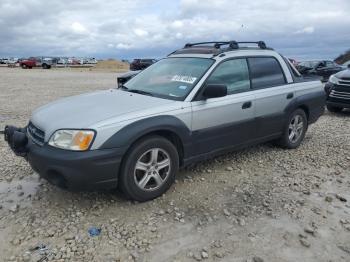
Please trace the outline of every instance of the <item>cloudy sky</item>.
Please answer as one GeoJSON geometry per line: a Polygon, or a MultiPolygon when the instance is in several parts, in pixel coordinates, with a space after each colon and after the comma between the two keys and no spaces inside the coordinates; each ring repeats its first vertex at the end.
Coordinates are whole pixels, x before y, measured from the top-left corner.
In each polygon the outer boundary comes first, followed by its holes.
{"type": "Polygon", "coordinates": [[[14,56],[19,57],[42,55],[65,56],[86,56],[104,58],[162,57],[188,42],[211,40],[264,40],[268,44],[287,56],[299,59],[316,58],[333,58],[350,48],[350,0],[261,0],[257,1],[215,0],[176,0],[170,1],[150,0],[0,0],[0,57],[14,56]]]}

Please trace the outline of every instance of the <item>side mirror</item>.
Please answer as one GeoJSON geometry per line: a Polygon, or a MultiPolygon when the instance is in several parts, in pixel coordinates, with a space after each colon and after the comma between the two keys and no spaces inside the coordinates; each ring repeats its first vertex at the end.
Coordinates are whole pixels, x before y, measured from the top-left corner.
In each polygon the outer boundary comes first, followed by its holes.
{"type": "Polygon", "coordinates": [[[223,97],[227,95],[227,86],[222,84],[206,84],[204,88],[203,95],[204,98],[209,99],[207,98],[212,98],[223,97]]]}

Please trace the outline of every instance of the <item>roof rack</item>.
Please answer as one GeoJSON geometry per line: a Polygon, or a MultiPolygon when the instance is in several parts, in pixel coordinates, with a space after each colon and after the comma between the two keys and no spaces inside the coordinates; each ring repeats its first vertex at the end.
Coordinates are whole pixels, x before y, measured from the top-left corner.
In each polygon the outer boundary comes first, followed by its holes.
{"type": "Polygon", "coordinates": [[[213,54],[214,56],[220,54],[224,52],[235,50],[242,48],[254,48],[267,49],[271,50],[273,49],[267,47],[264,41],[242,41],[238,42],[233,40],[231,41],[212,41],[206,42],[188,43],[181,49],[175,51],[168,55],[177,54],[184,54],[193,53],[204,54],[202,53],[209,54],[213,54]],[[246,46],[245,44],[254,44],[258,46],[256,47],[246,46]],[[226,47],[224,49],[224,46],[228,46],[226,47]]]}
{"type": "Polygon", "coordinates": [[[219,42],[215,41],[206,42],[190,43],[185,44],[184,48],[187,48],[200,45],[209,44],[214,44],[214,47],[218,49],[219,48],[224,45],[228,45],[230,49],[238,49],[240,44],[256,44],[259,48],[263,49],[267,49],[267,47],[264,41],[242,41],[238,42],[233,40],[234,41],[223,41],[219,42]]]}

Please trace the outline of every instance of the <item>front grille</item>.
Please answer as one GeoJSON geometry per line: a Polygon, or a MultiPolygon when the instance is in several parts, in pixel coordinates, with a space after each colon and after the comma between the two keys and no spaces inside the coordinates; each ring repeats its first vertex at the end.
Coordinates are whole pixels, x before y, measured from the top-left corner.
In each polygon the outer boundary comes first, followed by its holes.
{"type": "Polygon", "coordinates": [[[343,92],[332,90],[329,96],[333,98],[343,99],[348,100],[350,100],[350,92],[343,92]]]}
{"type": "Polygon", "coordinates": [[[28,125],[27,130],[29,136],[33,142],[41,146],[44,144],[45,132],[35,126],[30,122],[28,125]]]}
{"type": "Polygon", "coordinates": [[[350,80],[346,79],[339,79],[338,82],[338,84],[342,86],[346,86],[350,87],[350,80]]]}

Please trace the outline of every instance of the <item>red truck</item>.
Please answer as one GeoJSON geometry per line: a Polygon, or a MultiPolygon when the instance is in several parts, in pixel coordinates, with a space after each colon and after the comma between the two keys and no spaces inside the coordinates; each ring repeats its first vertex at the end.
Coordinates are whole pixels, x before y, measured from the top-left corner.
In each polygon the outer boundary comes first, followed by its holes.
{"type": "Polygon", "coordinates": [[[30,69],[34,67],[41,67],[44,69],[50,69],[52,65],[52,59],[48,58],[34,57],[30,57],[30,58],[20,61],[19,65],[24,69],[30,68],[28,69],[30,69]]]}

